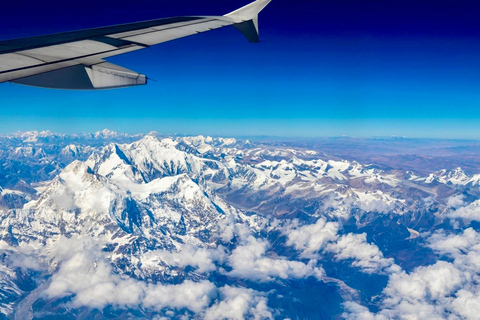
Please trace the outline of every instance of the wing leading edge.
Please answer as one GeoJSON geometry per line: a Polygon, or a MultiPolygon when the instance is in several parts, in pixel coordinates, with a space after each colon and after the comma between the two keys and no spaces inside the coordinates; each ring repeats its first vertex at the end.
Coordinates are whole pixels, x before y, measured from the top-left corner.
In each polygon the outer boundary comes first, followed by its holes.
{"type": "Polygon", "coordinates": [[[251,42],[258,42],[258,13],[272,0],[257,0],[244,7],[223,16],[209,16],[168,18],[121,25],[77,31],[15,40],[0,41],[0,82],[10,82],[27,85],[50,88],[86,90],[103,89],[126,87],[147,84],[146,76],[107,62],[103,59],[113,56],[146,48],[153,45],[199,33],[227,26],[235,26],[251,42]]]}

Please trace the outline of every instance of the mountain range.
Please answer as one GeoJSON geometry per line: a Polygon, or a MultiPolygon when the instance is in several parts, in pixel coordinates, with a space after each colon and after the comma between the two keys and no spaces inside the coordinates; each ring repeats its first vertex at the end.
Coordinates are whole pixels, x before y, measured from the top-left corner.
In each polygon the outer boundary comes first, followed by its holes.
{"type": "Polygon", "coordinates": [[[355,139],[349,138],[298,140],[162,136],[154,132],[144,135],[130,135],[105,130],[92,134],[65,135],[48,132],[29,132],[0,136],[0,319],[245,319],[355,319],[428,318],[475,319],[480,302],[480,246],[480,172],[478,143],[474,141],[428,141],[398,138],[355,139]]]}

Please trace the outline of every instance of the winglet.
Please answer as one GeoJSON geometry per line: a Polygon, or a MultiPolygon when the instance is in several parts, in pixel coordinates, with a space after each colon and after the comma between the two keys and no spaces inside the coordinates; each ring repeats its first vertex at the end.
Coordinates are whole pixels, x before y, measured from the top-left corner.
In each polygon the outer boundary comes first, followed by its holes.
{"type": "Polygon", "coordinates": [[[241,8],[230,13],[225,15],[227,17],[232,18],[235,22],[234,26],[251,42],[259,42],[258,21],[258,16],[259,12],[263,10],[272,0],[257,0],[241,8]]]}

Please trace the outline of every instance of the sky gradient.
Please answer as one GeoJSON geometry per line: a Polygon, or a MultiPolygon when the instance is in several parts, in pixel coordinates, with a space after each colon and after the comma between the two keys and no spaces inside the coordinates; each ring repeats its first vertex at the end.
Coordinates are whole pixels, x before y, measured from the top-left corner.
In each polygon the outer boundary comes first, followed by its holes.
{"type": "MultiPolygon", "coordinates": [[[[155,80],[142,87],[104,91],[64,91],[32,88],[9,84],[0,84],[0,133],[22,130],[49,130],[67,133],[96,131],[106,127],[118,131],[134,133],[154,130],[163,133],[199,134],[237,136],[256,135],[293,136],[391,136],[480,139],[480,5],[473,1],[340,1],[296,1],[274,0],[260,15],[261,44],[249,44],[235,28],[225,28],[169,42],[145,50],[107,59],[111,62],[145,74],[155,80]]],[[[52,0],[35,3],[9,0],[2,8],[4,18],[0,23],[0,39],[8,39],[182,15],[222,15],[244,5],[249,1],[118,1],[82,1],[82,5],[52,0]]]]}

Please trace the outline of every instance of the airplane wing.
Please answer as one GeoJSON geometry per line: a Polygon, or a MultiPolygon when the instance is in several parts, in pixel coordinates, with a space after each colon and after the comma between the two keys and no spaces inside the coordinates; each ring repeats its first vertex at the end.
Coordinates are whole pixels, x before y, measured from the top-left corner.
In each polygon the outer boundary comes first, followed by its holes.
{"type": "Polygon", "coordinates": [[[272,0],[258,0],[237,10],[223,16],[176,17],[71,32],[13,40],[0,41],[0,82],[10,82],[27,85],[49,88],[87,90],[116,88],[147,84],[147,76],[107,62],[103,59],[113,56],[146,48],[160,43],[227,26],[233,26],[243,33],[250,42],[258,42],[258,13],[272,0]]]}

